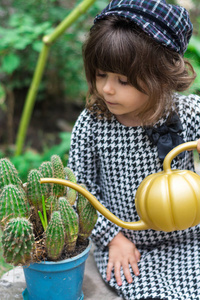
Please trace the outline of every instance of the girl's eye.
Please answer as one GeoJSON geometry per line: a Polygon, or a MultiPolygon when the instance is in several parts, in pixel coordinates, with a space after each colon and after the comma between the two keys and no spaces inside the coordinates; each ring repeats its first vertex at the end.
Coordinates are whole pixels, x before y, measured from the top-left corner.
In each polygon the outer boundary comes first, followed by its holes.
{"type": "Polygon", "coordinates": [[[119,79],[119,83],[122,85],[128,85],[129,84],[128,81],[123,80],[119,79]]]}
{"type": "Polygon", "coordinates": [[[101,72],[98,71],[96,74],[97,77],[105,77],[107,75],[105,73],[101,72]]]}

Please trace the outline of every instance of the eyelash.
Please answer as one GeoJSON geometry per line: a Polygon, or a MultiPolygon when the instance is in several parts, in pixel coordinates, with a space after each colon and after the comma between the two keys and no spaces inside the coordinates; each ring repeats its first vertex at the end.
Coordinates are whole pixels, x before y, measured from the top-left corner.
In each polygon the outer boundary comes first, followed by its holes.
{"type": "Polygon", "coordinates": [[[102,77],[103,79],[106,75],[107,74],[103,74],[97,73],[96,76],[98,77],[102,77]]]}
{"type": "MultiPolygon", "coordinates": [[[[97,73],[96,76],[98,77],[105,78],[106,76],[106,74],[97,73]]],[[[123,81],[119,78],[118,80],[121,85],[128,85],[128,82],[125,82],[123,81]]]]}
{"type": "Polygon", "coordinates": [[[119,79],[120,84],[124,85],[128,85],[128,82],[124,82],[119,79]]]}

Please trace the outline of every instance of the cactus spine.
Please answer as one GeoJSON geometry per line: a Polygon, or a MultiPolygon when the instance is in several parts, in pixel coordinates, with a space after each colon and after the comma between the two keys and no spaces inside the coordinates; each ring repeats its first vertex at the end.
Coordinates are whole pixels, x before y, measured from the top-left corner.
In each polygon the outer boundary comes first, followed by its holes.
{"type": "Polygon", "coordinates": [[[3,226],[9,219],[19,216],[24,217],[28,217],[30,210],[29,204],[27,202],[26,196],[24,191],[19,186],[19,189],[16,185],[10,184],[4,187],[2,192],[0,196],[0,220],[3,226]]]}
{"type": "Polygon", "coordinates": [[[18,173],[14,165],[6,158],[2,158],[1,160],[0,158],[0,192],[3,188],[3,187],[9,184],[13,184],[22,187],[22,182],[18,175],[18,173]]]}
{"type": "Polygon", "coordinates": [[[32,205],[38,210],[42,211],[42,196],[44,196],[46,198],[48,194],[47,185],[45,184],[41,185],[40,182],[40,178],[42,178],[42,175],[38,170],[34,169],[29,172],[27,182],[27,196],[30,204],[32,205]]]}
{"type": "MultiPolygon", "coordinates": [[[[89,237],[93,229],[98,217],[97,211],[96,210],[91,204],[83,195],[79,194],[77,204],[77,209],[79,217],[79,241],[82,242],[89,237]]],[[[85,187],[84,185],[81,186],[85,187]]]]}
{"type": "Polygon", "coordinates": [[[7,263],[12,263],[15,265],[23,264],[23,265],[30,261],[32,252],[34,247],[34,237],[33,232],[32,225],[27,219],[17,217],[19,218],[14,218],[12,219],[7,223],[3,232],[2,239],[3,255],[7,263]]]}
{"type": "Polygon", "coordinates": [[[65,242],[65,238],[64,229],[60,213],[59,211],[54,211],[52,215],[51,220],[48,225],[46,232],[46,246],[48,257],[53,260],[58,260],[61,254],[64,247],[65,242]]]}
{"type": "MultiPolygon", "coordinates": [[[[59,156],[57,155],[53,155],[51,158],[52,167],[53,171],[53,177],[56,178],[65,179],[65,174],[63,164],[59,156]]],[[[53,184],[53,195],[55,195],[57,197],[63,196],[65,192],[65,186],[61,185],[53,184]]]]}
{"type": "Polygon", "coordinates": [[[77,239],[78,237],[79,226],[78,223],[78,217],[75,211],[68,201],[65,197],[60,197],[59,200],[59,207],[61,214],[62,219],[65,231],[65,236],[66,248],[68,252],[73,252],[75,248],[77,239]]]}
{"type": "MultiPolygon", "coordinates": [[[[74,205],[74,204],[76,200],[76,194],[77,194],[76,190],[75,190],[71,188],[69,188],[67,194],[67,198],[70,204],[73,205],[74,205]]],[[[70,168],[66,167],[65,166],[64,170],[66,177],[67,175],[68,180],[74,183],[78,183],[77,182],[76,178],[73,172],[70,168]]]]}

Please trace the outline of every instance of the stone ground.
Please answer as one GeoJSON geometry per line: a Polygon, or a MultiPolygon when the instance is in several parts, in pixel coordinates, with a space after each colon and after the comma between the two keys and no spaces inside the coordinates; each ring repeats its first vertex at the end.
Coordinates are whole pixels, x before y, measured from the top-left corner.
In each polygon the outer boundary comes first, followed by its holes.
{"type": "MultiPolygon", "coordinates": [[[[90,254],[86,262],[84,275],[83,286],[84,300],[122,300],[122,298],[117,296],[115,292],[108,287],[103,281],[97,269],[93,256],[93,247],[91,248],[90,254]]],[[[14,269],[4,274],[0,280],[0,300],[12,300],[16,299],[23,300],[22,293],[26,286],[24,275],[21,267],[15,267],[14,269]]]]}

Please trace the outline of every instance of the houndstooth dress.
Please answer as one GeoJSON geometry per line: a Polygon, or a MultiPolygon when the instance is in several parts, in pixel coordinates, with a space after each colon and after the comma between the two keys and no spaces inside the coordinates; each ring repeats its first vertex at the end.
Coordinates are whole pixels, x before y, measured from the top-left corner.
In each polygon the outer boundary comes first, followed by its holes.
{"type": "MultiPolygon", "coordinates": [[[[99,120],[85,109],[78,119],[73,130],[69,161],[68,165],[75,173],[79,183],[84,182],[92,194],[106,207],[119,218],[130,222],[139,220],[135,207],[134,198],[138,186],[147,175],[161,171],[163,161],[159,159],[157,148],[150,140],[143,127],[127,127],[119,123],[114,117],[109,121],[105,119],[99,120]]],[[[106,282],[106,271],[108,260],[108,244],[120,231],[136,245],[141,254],[139,265],[140,274],[137,278],[130,269],[133,279],[131,284],[127,283],[121,268],[122,286],[117,285],[113,271],[112,279],[107,283],[116,290],[117,294],[127,300],[134,299],[158,298],[172,300],[181,300],[200,299],[200,225],[185,230],[168,233],[151,230],[141,231],[134,231],[121,228],[107,220],[104,216],[100,214],[91,236],[96,248],[94,254],[96,263],[102,278],[106,282]]],[[[174,94],[174,106],[184,129],[180,134],[184,142],[196,140],[200,137],[200,97],[193,95],[185,96],[174,94]]],[[[194,170],[193,151],[186,151],[184,158],[176,157],[172,162],[172,168],[194,170]]],[[[156,123],[155,127],[162,125],[167,119],[162,119],[156,123]]]]}

